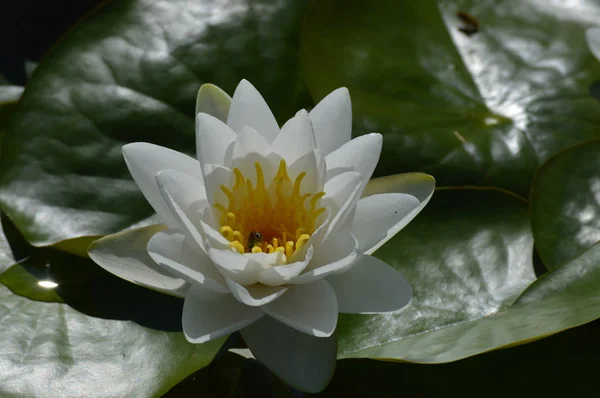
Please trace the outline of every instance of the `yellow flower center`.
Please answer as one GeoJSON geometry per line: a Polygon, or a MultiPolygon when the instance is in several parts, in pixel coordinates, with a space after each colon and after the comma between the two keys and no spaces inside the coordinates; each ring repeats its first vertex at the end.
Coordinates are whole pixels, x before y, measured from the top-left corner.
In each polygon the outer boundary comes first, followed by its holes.
{"type": "Polygon", "coordinates": [[[245,178],[240,168],[234,168],[235,180],[233,187],[219,186],[228,198],[228,205],[216,204],[215,207],[221,212],[220,233],[231,242],[230,246],[240,253],[266,253],[283,252],[288,260],[296,251],[301,250],[315,230],[318,218],[326,209],[320,206],[320,200],[325,194],[324,192],[312,193],[301,193],[302,180],[306,177],[306,172],[302,172],[292,181],[289,176],[285,161],[281,160],[277,173],[269,184],[265,184],[265,177],[260,163],[255,162],[256,176],[256,186],[252,186],[252,180],[245,178]]]}

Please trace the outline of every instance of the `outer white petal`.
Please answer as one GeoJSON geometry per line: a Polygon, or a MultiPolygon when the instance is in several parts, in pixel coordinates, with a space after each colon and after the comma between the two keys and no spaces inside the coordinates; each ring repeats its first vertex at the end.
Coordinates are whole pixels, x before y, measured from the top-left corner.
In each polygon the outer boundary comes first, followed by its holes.
{"type": "Polygon", "coordinates": [[[325,338],[314,337],[297,331],[275,320],[269,316],[265,316],[260,320],[241,330],[242,337],[251,350],[253,355],[276,375],[295,389],[313,393],[319,392],[325,388],[331,379],[335,370],[337,353],[337,339],[335,335],[325,338]]]}
{"type": "Polygon", "coordinates": [[[363,178],[361,174],[357,172],[345,172],[334,177],[325,183],[324,190],[326,194],[322,199],[322,205],[332,209],[332,218],[327,231],[326,236],[342,225],[350,213],[354,208],[356,203],[359,199],[362,185],[363,178]]]}
{"type": "Polygon", "coordinates": [[[200,166],[197,160],[182,153],[166,148],[148,143],[138,142],[125,145],[122,149],[123,155],[126,163],[132,176],[145,197],[154,209],[163,222],[172,228],[178,228],[179,225],[176,218],[172,214],[159,191],[155,178],[156,174],[161,170],[166,169],[174,169],[182,171],[190,175],[198,180],[198,184],[202,185],[203,178],[200,166]]]}
{"type": "Polygon", "coordinates": [[[278,154],[286,161],[288,165],[309,152],[313,151],[316,147],[315,139],[310,118],[305,110],[301,110],[283,126],[280,132],[271,145],[271,151],[278,154]]]}
{"type": "Polygon", "coordinates": [[[353,235],[347,231],[333,232],[317,249],[313,259],[303,273],[290,282],[294,284],[307,284],[323,278],[333,273],[342,272],[353,265],[358,256],[358,243],[353,235]]]}
{"type": "Polygon", "coordinates": [[[261,95],[252,84],[246,80],[242,80],[237,87],[234,93],[229,112],[227,123],[233,131],[238,132],[245,126],[249,126],[258,132],[271,144],[279,132],[279,126],[269,107],[261,95]]]}
{"type": "Polygon", "coordinates": [[[407,173],[399,174],[377,178],[370,180],[363,194],[363,197],[383,193],[402,193],[409,194],[417,198],[421,203],[421,205],[426,204],[432,196],[435,189],[435,179],[430,175],[416,172],[414,173],[407,173]]]}
{"type": "MultiPolygon", "coordinates": [[[[238,137],[233,148],[233,158],[234,160],[243,158],[252,153],[256,153],[263,156],[267,154],[269,149],[269,145],[263,136],[258,132],[252,128],[245,125],[238,133],[238,137]]],[[[251,170],[254,170],[253,166],[251,170]]]]}
{"type": "Polygon", "coordinates": [[[243,286],[227,278],[227,284],[232,295],[240,302],[246,305],[255,307],[267,304],[275,300],[285,293],[288,287],[280,286],[273,287],[271,286],[266,286],[259,283],[247,286],[243,286]]]}
{"type": "Polygon", "coordinates": [[[408,283],[401,274],[379,259],[368,255],[362,255],[347,272],[333,274],[326,278],[334,290],[338,300],[339,312],[344,313],[379,313],[399,310],[410,302],[412,295],[411,289],[408,283]]]}
{"type": "Polygon", "coordinates": [[[210,115],[203,113],[198,113],[196,119],[196,146],[198,159],[202,167],[209,164],[229,165],[231,161],[234,141],[236,140],[237,136],[227,125],[220,120],[210,115]]]}
{"type": "Polygon", "coordinates": [[[142,286],[165,293],[180,297],[184,297],[189,285],[183,280],[167,272],[159,267],[148,254],[146,246],[153,235],[165,229],[165,225],[154,225],[146,227],[129,230],[105,237],[94,242],[88,249],[88,253],[92,260],[109,272],[121,278],[142,286]]]}
{"type": "Polygon", "coordinates": [[[180,171],[167,169],[160,172],[156,175],[156,181],[161,193],[171,212],[177,219],[180,226],[195,240],[199,247],[204,248],[203,238],[200,232],[200,228],[199,212],[208,205],[205,189],[192,177],[180,171]]]}
{"type": "MultiPolygon", "coordinates": [[[[427,204],[431,198],[435,190],[436,182],[432,176],[422,173],[406,173],[383,177],[371,180],[363,193],[363,198],[382,193],[401,193],[410,195],[416,198],[419,202],[419,206],[406,216],[401,222],[405,225],[409,223],[427,204]]],[[[366,250],[367,255],[373,252],[385,242],[385,240],[366,250]]]]}
{"type": "Polygon", "coordinates": [[[186,235],[176,230],[169,230],[155,234],[148,243],[147,249],[150,256],[156,263],[172,274],[177,276],[193,284],[198,284],[203,286],[207,289],[219,293],[230,293],[225,280],[217,270],[208,256],[199,248],[190,247],[195,244],[191,242],[186,242],[186,235]]]}
{"type": "Polygon", "coordinates": [[[358,172],[363,175],[363,182],[361,192],[369,181],[379,160],[382,146],[382,135],[375,133],[371,133],[356,138],[348,142],[338,149],[326,156],[327,170],[326,180],[332,179],[332,177],[350,169],[358,172]]]}
{"type": "Polygon", "coordinates": [[[201,113],[205,113],[213,116],[224,122],[228,121],[227,120],[231,102],[231,97],[220,88],[212,84],[202,84],[197,95],[196,106],[196,114],[201,113]]]}
{"type": "Polygon", "coordinates": [[[311,245],[308,249],[303,259],[287,264],[270,267],[262,271],[259,275],[258,279],[260,283],[270,286],[279,286],[294,280],[307,266],[312,261],[314,249],[311,245]]]}
{"type": "Polygon", "coordinates": [[[310,113],[310,118],[312,122],[317,146],[326,155],[334,151],[343,145],[351,139],[352,119],[352,109],[350,97],[348,90],[344,87],[335,90],[318,103],[310,113]]]}
{"type": "Polygon", "coordinates": [[[291,286],[284,295],[277,300],[270,303],[262,307],[265,312],[279,321],[297,330],[310,335],[318,337],[328,337],[332,335],[337,324],[338,307],[335,293],[325,280],[320,280],[310,284],[291,286]]]}
{"type": "Polygon", "coordinates": [[[596,28],[590,28],[586,30],[585,34],[588,45],[591,51],[598,60],[600,60],[600,28],[594,27],[596,28]]]}
{"type": "Polygon", "coordinates": [[[412,195],[399,193],[391,193],[387,194],[380,194],[369,196],[358,201],[352,220],[350,220],[350,230],[359,243],[360,251],[362,253],[370,254],[380,247],[411,221],[418,212],[420,204],[419,200],[412,195]]]}
{"type": "Polygon", "coordinates": [[[232,295],[213,293],[200,286],[192,286],[185,297],[182,319],[183,331],[188,341],[198,344],[219,338],[248,326],[262,317],[265,313],[259,308],[247,306],[237,301],[232,295]]]}

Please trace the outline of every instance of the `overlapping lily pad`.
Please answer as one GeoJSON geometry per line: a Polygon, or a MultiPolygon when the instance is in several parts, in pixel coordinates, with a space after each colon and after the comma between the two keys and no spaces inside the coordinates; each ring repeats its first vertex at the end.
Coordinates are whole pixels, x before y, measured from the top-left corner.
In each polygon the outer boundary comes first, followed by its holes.
{"type": "Polygon", "coordinates": [[[0,232],[0,341],[0,397],[35,397],[39,396],[88,397],[160,396],[188,375],[209,364],[225,339],[201,345],[190,345],[181,332],[170,332],[158,330],[181,330],[181,302],[173,303],[174,298],[150,291],[121,280],[102,270],[89,260],[47,248],[31,248],[5,216],[2,225],[7,234],[0,232]],[[16,258],[21,262],[5,270],[16,258]]]}
{"type": "Polygon", "coordinates": [[[596,293],[600,280],[600,246],[596,246],[533,283],[532,254],[533,240],[528,220],[527,206],[522,200],[508,194],[489,190],[439,190],[421,214],[404,230],[375,253],[403,274],[412,285],[414,296],[410,306],[400,312],[377,315],[341,315],[339,323],[339,358],[364,357],[426,363],[450,362],[494,349],[532,340],[589,322],[600,317],[600,296],[596,293]]]}
{"type": "Polygon", "coordinates": [[[589,95],[589,86],[600,79],[600,66],[588,48],[584,36],[585,28],[600,20],[600,3],[588,0],[576,3],[527,0],[515,2],[452,0],[409,2],[324,0],[311,3],[301,37],[301,61],[307,84],[316,102],[333,88],[344,85],[352,92],[354,116],[354,134],[376,131],[384,134],[383,159],[377,171],[379,175],[419,170],[435,176],[439,185],[483,185],[500,187],[527,197],[534,172],[545,160],[567,146],[600,136],[600,104],[589,95]],[[469,36],[459,30],[465,25],[456,15],[463,11],[474,17],[480,28],[469,36]]]}
{"type": "Polygon", "coordinates": [[[595,383],[597,358],[600,353],[600,345],[596,343],[599,323],[595,324],[570,330],[534,343],[506,350],[500,350],[456,362],[431,366],[403,363],[395,363],[360,359],[339,361],[335,376],[326,390],[314,397],[349,397],[386,396],[401,383],[404,394],[423,397],[458,396],[474,397],[484,395],[488,397],[523,396],[587,396],[594,389],[595,383]],[[554,378],[551,382],[549,374],[554,378]]]}
{"type": "Polygon", "coordinates": [[[203,345],[193,345],[188,343],[182,333],[169,333],[148,329],[129,321],[105,320],[84,315],[63,304],[36,302],[13,294],[4,286],[0,284],[0,336],[0,395],[24,397],[58,396],[63,397],[92,397],[159,396],[189,374],[210,363],[223,341],[219,340],[203,345]]]}
{"type": "Polygon", "coordinates": [[[145,222],[154,215],[126,170],[120,149],[125,142],[148,141],[186,152],[194,152],[194,105],[198,89],[202,83],[213,82],[231,93],[241,78],[248,78],[264,94],[280,121],[292,116],[297,109],[312,104],[299,75],[297,57],[297,29],[305,2],[289,1],[244,2],[229,0],[218,4],[180,0],[159,3],[151,0],[127,0],[108,3],[73,29],[41,63],[29,83],[16,115],[9,123],[0,158],[0,204],[30,242],[39,246],[81,236],[102,235],[145,222]]]}
{"type": "Polygon", "coordinates": [[[594,140],[569,148],[551,159],[541,167],[537,173],[531,193],[531,221],[537,249],[545,265],[550,268],[554,268],[574,257],[600,240],[600,140],[594,140]]]}

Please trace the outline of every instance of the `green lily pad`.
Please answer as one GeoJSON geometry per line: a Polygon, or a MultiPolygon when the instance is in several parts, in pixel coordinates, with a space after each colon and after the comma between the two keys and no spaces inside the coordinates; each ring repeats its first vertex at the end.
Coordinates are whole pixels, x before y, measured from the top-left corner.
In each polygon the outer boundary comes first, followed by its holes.
{"type": "Polygon", "coordinates": [[[4,231],[4,225],[0,222],[0,275],[8,268],[13,265],[16,261],[9,243],[4,231]]]}
{"type": "Polygon", "coordinates": [[[107,397],[143,397],[160,396],[191,373],[209,364],[223,343],[224,339],[200,345],[193,345],[187,342],[182,333],[164,332],[145,328],[129,321],[108,320],[87,316],[74,310],[65,304],[36,302],[13,294],[6,286],[0,285],[0,336],[0,396],[23,397],[62,396],[107,397]]]}
{"type": "Polygon", "coordinates": [[[409,171],[421,171],[433,175],[440,186],[496,186],[527,197],[535,169],[552,155],[573,144],[600,136],[600,104],[589,95],[589,86],[600,79],[600,64],[588,49],[584,36],[584,29],[600,20],[600,8],[597,2],[587,0],[575,3],[532,0],[501,2],[493,0],[450,0],[410,2],[320,0],[311,3],[301,35],[301,63],[308,87],[315,101],[324,97],[333,87],[347,86],[352,94],[354,117],[354,132],[360,134],[376,131],[384,134],[383,153],[376,175],[386,175],[409,171]],[[463,33],[465,23],[457,17],[457,12],[466,12],[478,20],[479,30],[471,36],[463,33]]]}
{"type": "Polygon", "coordinates": [[[544,264],[550,268],[554,268],[564,262],[568,261],[600,240],[600,140],[594,140],[569,148],[548,161],[538,171],[531,191],[531,221],[537,249],[544,264]]]}
{"type": "Polygon", "coordinates": [[[0,159],[0,205],[33,245],[42,246],[77,237],[103,235],[148,222],[154,213],[129,175],[121,155],[121,145],[133,141],[151,142],[189,153],[194,151],[194,115],[196,95],[202,83],[211,82],[231,93],[241,78],[249,79],[264,95],[280,122],[293,115],[295,110],[313,104],[300,79],[297,57],[297,31],[305,1],[267,1],[243,3],[232,0],[219,3],[190,2],[181,0],[158,3],[152,0],[124,0],[107,3],[76,26],[42,61],[31,78],[15,116],[9,121],[0,159]]]}
{"type": "Polygon", "coordinates": [[[0,74],[0,144],[5,131],[5,125],[9,117],[14,111],[17,107],[17,104],[25,88],[19,86],[3,85],[1,80],[2,76],[0,74]]]}
{"type": "Polygon", "coordinates": [[[402,273],[413,287],[413,300],[409,307],[397,312],[378,315],[341,315],[338,322],[339,358],[371,358],[426,363],[450,362],[492,350],[536,339],[589,322],[600,317],[600,296],[596,293],[600,281],[600,245],[595,246],[572,261],[533,282],[532,253],[533,242],[526,204],[514,196],[490,190],[438,190],[425,210],[403,230],[374,254],[402,273]]]}
{"type": "Polygon", "coordinates": [[[20,264],[15,264],[0,275],[0,283],[10,288],[12,292],[20,296],[26,297],[36,301],[53,302],[63,302],[62,298],[57,294],[55,289],[58,285],[51,279],[38,279],[30,273],[20,264]]]}
{"type": "Polygon", "coordinates": [[[478,396],[495,397],[517,396],[521,397],[536,396],[556,397],[561,396],[587,396],[596,389],[597,359],[600,354],[600,346],[597,341],[600,324],[596,323],[570,330],[536,342],[507,350],[499,350],[460,361],[432,366],[404,363],[398,363],[358,359],[338,361],[335,375],[329,386],[321,394],[309,395],[320,398],[333,397],[386,397],[401,383],[403,393],[420,397],[460,396],[472,397],[478,396]],[[555,375],[558,379],[550,381],[548,375],[555,375]]]}

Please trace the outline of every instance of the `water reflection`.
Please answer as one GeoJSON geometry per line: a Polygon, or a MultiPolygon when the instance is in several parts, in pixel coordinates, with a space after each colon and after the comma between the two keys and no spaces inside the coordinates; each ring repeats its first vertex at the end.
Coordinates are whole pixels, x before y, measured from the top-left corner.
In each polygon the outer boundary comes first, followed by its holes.
{"type": "Polygon", "coordinates": [[[52,281],[46,280],[40,280],[42,281],[38,281],[38,285],[41,287],[49,289],[53,289],[57,287],[58,285],[58,284],[52,281]]]}

